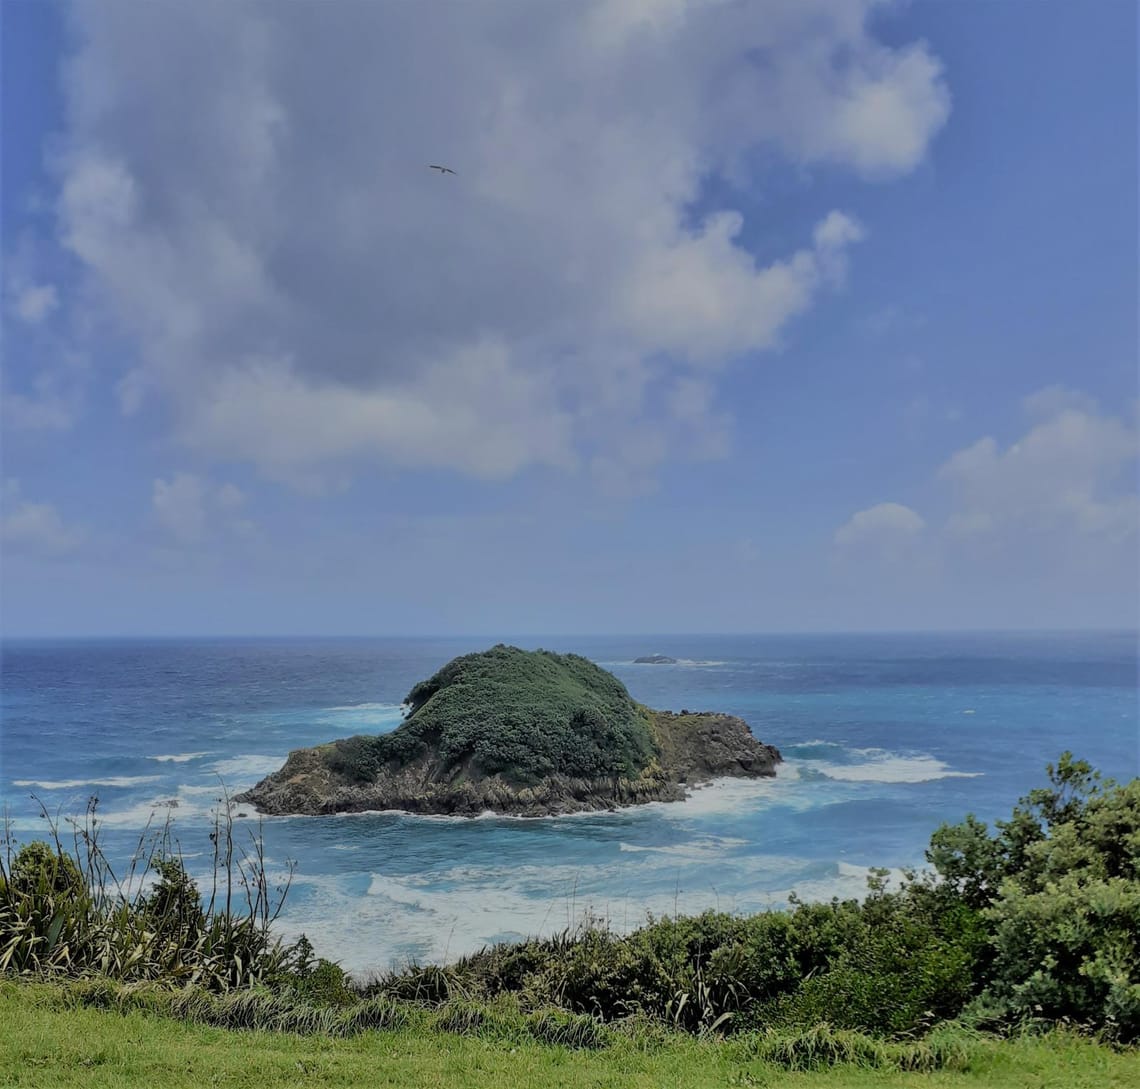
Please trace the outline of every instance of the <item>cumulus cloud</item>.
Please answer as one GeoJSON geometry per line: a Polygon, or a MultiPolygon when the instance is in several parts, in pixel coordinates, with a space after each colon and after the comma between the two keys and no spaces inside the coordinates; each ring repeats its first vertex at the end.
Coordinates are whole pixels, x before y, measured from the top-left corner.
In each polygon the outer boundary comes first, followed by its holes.
{"type": "Polygon", "coordinates": [[[909,540],[925,528],[926,521],[911,508],[892,502],[885,502],[857,512],[835,532],[834,541],[838,546],[845,547],[867,544],[890,547],[900,540],[909,540]]]}
{"type": "Polygon", "coordinates": [[[59,299],[56,287],[50,284],[30,284],[19,287],[14,291],[11,306],[12,312],[21,320],[30,324],[39,324],[59,306],[59,299]]]}
{"type": "Polygon", "coordinates": [[[3,489],[3,512],[0,516],[0,542],[6,550],[41,558],[61,557],[73,553],[84,540],[84,531],[66,524],[54,504],[30,501],[23,497],[17,480],[7,480],[3,489]]]}
{"type": "Polygon", "coordinates": [[[1005,445],[990,435],[982,438],[950,455],[928,486],[923,515],[897,503],[882,503],[857,513],[835,532],[834,543],[842,554],[854,553],[857,547],[875,552],[900,548],[902,542],[922,540],[922,549],[910,554],[967,576],[1000,570],[1013,580],[1065,574],[1063,585],[1071,589],[1084,579],[1135,582],[1140,506],[1137,493],[1140,441],[1135,421],[1103,412],[1088,394],[1052,387],[1029,396],[1023,404],[1031,425],[1017,440],[1005,445]]]}
{"type": "Polygon", "coordinates": [[[1024,411],[1031,419],[1046,420],[1071,410],[1087,415],[1094,415],[1098,410],[1096,399],[1086,393],[1059,385],[1054,385],[1042,389],[1026,397],[1023,402],[1024,411]]]}
{"type": "Polygon", "coordinates": [[[205,489],[202,481],[198,476],[188,473],[180,473],[169,480],[157,479],[153,483],[152,504],[154,513],[160,524],[176,539],[188,543],[200,540],[204,533],[206,521],[205,502],[205,489]]]}
{"type": "Polygon", "coordinates": [[[167,480],[160,478],[154,479],[152,491],[152,511],[157,521],[178,545],[189,546],[200,544],[211,533],[226,529],[242,533],[252,531],[253,523],[235,516],[244,505],[247,497],[235,484],[227,483],[217,486],[195,473],[179,472],[167,480]]]}
{"type": "Polygon", "coordinates": [[[80,413],[86,375],[84,353],[77,351],[63,323],[48,319],[62,306],[58,289],[44,277],[44,253],[48,246],[24,233],[4,256],[4,312],[9,319],[4,328],[4,362],[0,400],[4,428],[14,431],[62,431],[70,428],[80,413]]]}
{"type": "Polygon", "coordinates": [[[897,174],[916,166],[950,109],[940,64],[924,43],[887,47],[867,27],[876,0],[648,0],[534,7],[529,2],[351,5],[206,2],[174,5],[108,0],[74,7],[78,51],[68,73],[69,124],[60,165],[58,215],[61,241],[87,267],[94,290],[138,345],[138,362],[118,385],[123,410],[138,413],[155,396],[171,402],[181,439],[206,455],[247,460],[274,477],[303,480],[341,461],[441,467],[498,478],[532,465],[644,473],[669,456],[720,449],[728,429],[716,401],[715,373],[744,355],[777,345],[788,324],[843,280],[849,250],[865,233],[849,214],[824,207],[798,250],[760,263],[742,242],[743,218],[728,206],[693,217],[708,177],[738,175],[758,149],[801,164],[834,163],[866,176],[897,174]],[[441,160],[459,173],[440,177],[425,166],[441,160]]]}
{"type": "Polygon", "coordinates": [[[18,431],[65,431],[74,424],[78,411],[77,399],[74,394],[66,394],[59,388],[59,384],[48,376],[42,376],[34,384],[34,391],[24,393],[5,390],[2,395],[3,405],[3,418],[5,426],[18,431]]]}
{"type": "Polygon", "coordinates": [[[1054,387],[1028,397],[1024,407],[1037,422],[1018,440],[1003,449],[993,437],[985,437],[953,455],[942,467],[938,477],[952,489],[954,509],[946,524],[949,532],[965,535],[995,535],[1011,531],[1100,537],[1114,543],[1136,535],[1138,505],[1136,487],[1138,443],[1136,426],[1116,417],[1100,413],[1093,398],[1054,387]]]}

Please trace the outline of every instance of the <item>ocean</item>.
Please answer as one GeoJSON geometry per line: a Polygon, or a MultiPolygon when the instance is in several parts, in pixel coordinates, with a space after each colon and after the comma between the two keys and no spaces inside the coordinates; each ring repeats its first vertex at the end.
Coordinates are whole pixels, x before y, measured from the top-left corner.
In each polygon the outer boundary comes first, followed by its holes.
{"type": "MultiPolygon", "coordinates": [[[[1018,797],[1045,780],[1045,766],[1067,748],[1119,780],[1140,774],[1136,633],[775,636],[532,637],[503,641],[585,655],[622,678],[634,697],[656,708],[722,711],[738,715],[786,758],[774,780],[724,781],[699,789],[686,802],[548,819],[420,817],[380,814],[265,819],[261,827],[271,873],[296,872],[278,927],[284,937],[306,932],[318,952],[362,976],[407,963],[449,960],[495,941],[556,932],[591,918],[625,931],[656,915],[712,909],[745,913],[784,905],[793,891],[803,900],[861,895],[870,867],[919,867],[932,830],[971,811],[987,821],[1007,815],[1018,797]],[[632,658],[654,652],[678,658],[676,665],[634,665],[632,658]]],[[[489,639],[250,639],[8,641],[3,644],[0,716],[0,786],[10,834],[22,843],[46,833],[40,803],[64,826],[96,795],[104,845],[113,859],[127,857],[146,827],[159,827],[168,816],[191,874],[209,871],[211,816],[223,789],[234,794],[280,766],[289,750],[352,734],[391,730],[408,689],[454,656],[490,646],[489,639]]],[[[256,814],[239,805],[238,835],[257,831],[256,814]]]]}

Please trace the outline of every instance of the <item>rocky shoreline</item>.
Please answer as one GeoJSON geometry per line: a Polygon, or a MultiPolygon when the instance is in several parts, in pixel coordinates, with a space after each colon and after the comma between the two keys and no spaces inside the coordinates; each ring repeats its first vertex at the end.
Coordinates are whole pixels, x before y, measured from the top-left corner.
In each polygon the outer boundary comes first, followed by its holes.
{"type": "Polygon", "coordinates": [[[723,777],[754,778],[771,777],[782,758],[777,748],[755,740],[746,722],[734,716],[712,713],[649,711],[659,755],[637,778],[584,779],[551,774],[532,784],[509,783],[502,775],[484,775],[469,763],[446,767],[430,753],[397,769],[382,768],[371,782],[356,782],[338,769],[334,744],[292,751],[283,767],[234,799],[271,815],[311,815],[384,810],[473,817],[489,811],[506,815],[534,817],[609,810],[656,801],[682,801],[692,787],[723,777]]]}

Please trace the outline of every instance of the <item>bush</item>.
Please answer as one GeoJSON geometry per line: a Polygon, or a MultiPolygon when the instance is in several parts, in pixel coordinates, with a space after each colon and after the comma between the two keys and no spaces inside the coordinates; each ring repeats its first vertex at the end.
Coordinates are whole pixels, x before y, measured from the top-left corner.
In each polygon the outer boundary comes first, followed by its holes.
{"type": "Polygon", "coordinates": [[[544,941],[492,947],[447,968],[418,968],[375,984],[379,992],[439,1004],[455,999],[482,1001],[515,994],[526,1009],[554,1006],[608,1023],[647,1021],[695,1032],[809,1029],[825,1022],[837,1032],[858,1031],[879,1038],[912,1038],[969,1011],[972,1022],[999,1026],[1037,1021],[1074,1021],[1122,1040],[1140,1038],[1140,780],[1116,787],[1067,754],[1049,772],[1050,786],[1031,792],[995,833],[973,817],[934,833],[929,854],[935,872],[908,875],[899,891],[887,892],[884,871],[872,871],[866,900],[792,905],[791,910],[742,918],[719,913],[653,920],[624,938],[594,926],[544,941]]]}
{"type": "Polygon", "coordinates": [[[417,684],[406,698],[406,721],[393,733],[377,737],[361,736],[334,742],[327,759],[331,768],[355,782],[372,782],[384,767],[399,769],[431,750],[448,766],[472,764],[485,774],[500,774],[515,785],[528,785],[554,773],[580,779],[635,778],[655,760],[656,748],[648,713],[632,700],[621,681],[583,657],[498,645],[487,651],[455,658],[429,679],[417,684]]]}
{"type": "Polygon", "coordinates": [[[207,904],[172,848],[167,828],[159,831],[147,842],[142,842],[122,881],[115,876],[99,844],[94,799],[83,822],[76,825],[72,849],[65,848],[54,825],[48,822],[53,842],[36,841],[14,850],[9,836],[0,863],[0,972],[74,977],[94,973],[129,982],[148,980],[194,984],[217,990],[247,986],[281,972],[291,953],[270,932],[289,885],[271,889],[265,870],[260,841],[255,835],[248,848],[236,843],[228,813],[218,818],[211,839],[215,847],[214,893],[207,904]],[[153,879],[150,893],[140,892],[153,879]]]}
{"type": "Polygon", "coordinates": [[[1030,793],[993,837],[992,873],[998,889],[983,912],[990,934],[992,963],[985,993],[975,1009],[992,1020],[1008,1022],[1073,1020],[1125,1041],[1140,1039],[1140,779],[1123,786],[1102,779],[1085,764],[1065,753],[1056,767],[1049,767],[1050,786],[1030,793]]]}

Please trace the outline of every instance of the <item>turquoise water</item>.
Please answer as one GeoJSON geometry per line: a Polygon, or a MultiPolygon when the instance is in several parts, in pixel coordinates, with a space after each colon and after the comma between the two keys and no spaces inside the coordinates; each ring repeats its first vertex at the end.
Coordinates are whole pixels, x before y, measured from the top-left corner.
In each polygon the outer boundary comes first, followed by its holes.
{"type": "MultiPolygon", "coordinates": [[[[279,925],[285,934],[307,933],[321,953],[361,973],[406,961],[450,958],[497,939],[557,931],[592,914],[619,929],[635,926],[648,914],[718,908],[745,912],[783,904],[792,889],[807,899],[860,893],[869,867],[918,865],[932,829],[971,810],[987,820],[1006,814],[1017,797],[1042,781],[1044,765],[1068,747],[1118,779],[1140,772],[1136,634],[1102,634],[556,638],[515,642],[584,654],[618,675],[637,699],[661,708],[716,710],[741,715],[786,757],[775,781],[727,781],[698,790],[688,802],[609,813],[539,820],[422,818],[398,814],[266,819],[263,828],[271,869],[280,874],[294,860],[297,873],[279,925]],[[655,651],[681,659],[677,665],[632,665],[633,657],[655,651]]],[[[288,750],[355,733],[391,730],[408,689],[456,654],[484,648],[490,640],[248,640],[7,642],[3,647],[0,787],[14,836],[24,841],[44,832],[39,801],[65,822],[96,794],[108,848],[125,856],[146,825],[170,817],[192,873],[208,865],[210,817],[223,786],[236,793],[281,764],[288,750]]]]}

